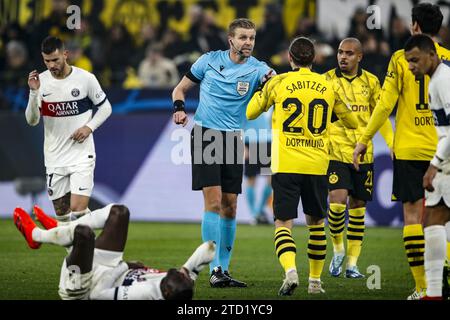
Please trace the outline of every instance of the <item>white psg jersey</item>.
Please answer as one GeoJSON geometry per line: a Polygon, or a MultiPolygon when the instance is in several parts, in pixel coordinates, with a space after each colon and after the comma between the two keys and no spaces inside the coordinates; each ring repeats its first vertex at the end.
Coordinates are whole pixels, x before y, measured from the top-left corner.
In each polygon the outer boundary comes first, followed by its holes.
{"type": "Polygon", "coordinates": [[[450,78],[450,68],[447,61],[442,61],[437,68],[430,79],[429,88],[429,98],[430,108],[433,114],[439,140],[435,157],[431,162],[446,173],[450,173],[450,157],[449,159],[450,152],[449,148],[450,120],[450,92],[449,88],[450,78]],[[443,160],[442,162],[435,160],[436,156],[443,160]]]}
{"type": "Polygon", "coordinates": [[[116,288],[116,298],[120,300],[164,300],[160,287],[161,281],[166,275],[168,273],[154,269],[145,267],[143,268],[128,270],[125,275],[121,277],[119,284],[120,286],[116,288]]]}
{"type": "Polygon", "coordinates": [[[95,161],[95,148],[92,134],[82,143],[78,143],[70,138],[73,133],[78,129],[86,125],[92,118],[92,106],[101,107],[107,100],[106,96],[96,78],[93,74],[82,69],[72,66],[72,71],[65,79],[55,79],[48,70],[40,74],[39,103],[40,112],[44,120],[45,135],[44,148],[45,165],[47,168],[54,167],[63,167],[88,163],[95,161]]]}

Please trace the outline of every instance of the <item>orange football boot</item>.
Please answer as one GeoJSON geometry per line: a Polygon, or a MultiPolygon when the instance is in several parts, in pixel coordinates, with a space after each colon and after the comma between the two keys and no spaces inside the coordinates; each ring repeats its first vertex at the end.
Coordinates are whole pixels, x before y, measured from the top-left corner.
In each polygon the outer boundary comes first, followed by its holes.
{"type": "Polygon", "coordinates": [[[14,210],[13,219],[14,217],[14,223],[19,231],[22,233],[31,249],[38,249],[41,245],[41,243],[35,242],[32,238],[32,232],[36,226],[35,222],[31,218],[26,211],[19,207],[14,210]]]}
{"type": "Polygon", "coordinates": [[[57,227],[57,220],[47,215],[41,208],[36,205],[33,207],[33,211],[36,217],[36,218],[42,225],[46,230],[49,230],[54,228],[57,227]]]}

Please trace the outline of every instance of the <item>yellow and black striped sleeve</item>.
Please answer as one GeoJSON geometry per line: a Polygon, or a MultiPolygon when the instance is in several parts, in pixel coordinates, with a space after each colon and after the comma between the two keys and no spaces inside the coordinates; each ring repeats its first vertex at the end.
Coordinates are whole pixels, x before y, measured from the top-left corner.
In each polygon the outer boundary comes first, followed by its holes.
{"type": "Polygon", "coordinates": [[[246,112],[246,116],[248,120],[252,120],[257,118],[262,112],[266,112],[273,105],[275,97],[275,88],[280,81],[280,77],[281,76],[277,75],[268,80],[266,84],[262,89],[257,91],[253,96],[247,106],[246,112]]]}
{"type": "Polygon", "coordinates": [[[398,62],[398,58],[402,53],[402,51],[397,51],[391,58],[388,69],[380,95],[373,113],[372,114],[366,129],[359,141],[364,144],[367,145],[374,136],[377,131],[385,124],[396,104],[402,88],[403,71],[400,64],[398,62]]]}

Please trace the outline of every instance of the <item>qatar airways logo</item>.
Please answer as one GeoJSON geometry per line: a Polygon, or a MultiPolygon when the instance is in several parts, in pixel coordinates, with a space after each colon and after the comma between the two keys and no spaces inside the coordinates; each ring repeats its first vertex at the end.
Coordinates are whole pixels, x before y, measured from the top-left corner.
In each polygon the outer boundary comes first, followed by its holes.
{"type": "Polygon", "coordinates": [[[55,117],[62,117],[76,115],[80,114],[79,105],[78,106],[78,101],[60,102],[44,102],[43,100],[42,111],[42,115],[46,116],[55,117]]]}

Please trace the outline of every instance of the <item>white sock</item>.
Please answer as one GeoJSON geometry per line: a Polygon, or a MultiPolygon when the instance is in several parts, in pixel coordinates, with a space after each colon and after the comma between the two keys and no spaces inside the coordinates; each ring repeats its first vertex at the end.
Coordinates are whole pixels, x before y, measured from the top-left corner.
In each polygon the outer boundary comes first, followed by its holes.
{"type": "Polygon", "coordinates": [[[434,297],[438,297],[442,296],[442,289],[443,269],[446,256],[446,231],[444,226],[438,225],[435,225],[424,228],[425,242],[425,269],[427,284],[427,296],[434,297]]]}
{"type": "Polygon", "coordinates": [[[56,219],[58,222],[58,226],[68,225],[71,222],[72,218],[71,218],[72,216],[70,212],[64,215],[56,215],[56,219]]]}
{"type": "Polygon", "coordinates": [[[108,219],[112,204],[105,207],[88,213],[83,216],[75,221],[67,222],[62,226],[58,221],[58,227],[48,230],[43,230],[39,228],[35,228],[32,233],[33,240],[42,243],[49,243],[58,245],[63,246],[68,246],[72,245],[73,239],[74,230],[76,226],[80,224],[88,226],[92,229],[102,229],[104,226],[107,219],[108,219]]]}
{"type": "Polygon", "coordinates": [[[72,221],[76,220],[80,218],[86,214],[90,213],[91,212],[89,208],[84,209],[86,210],[77,211],[73,211],[69,214],[71,214],[70,220],[71,218],[71,222],[72,221]]]}
{"type": "Polygon", "coordinates": [[[182,267],[186,268],[189,272],[190,277],[194,282],[197,278],[199,273],[214,259],[215,251],[215,245],[211,242],[205,242],[197,248],[194,252],[185,263],[182,267]]]}
{"type": "Polygon", "coordinates": [[[71,222],[70,225],[76,225],[81,224],[89,226],[92,229],[101,229],[104,227],[105,223],[109,216],[111,208],[114,204],[110,204],[100,209],[92,211],[93,212],[90,211],[79,218],[78,219],[71,222]]]}
{"type": "Polygon", "coordinates": [[[70,246],[73,241],[73,235],[74,227],[68,225],[63,226],[59,226],[55,228],[49,230],[45,230],[38,228],[34,228],[32,232],[32,239],[37,242],[44,243],[49,243],[58,245],[63,246],[70,246]]]}

